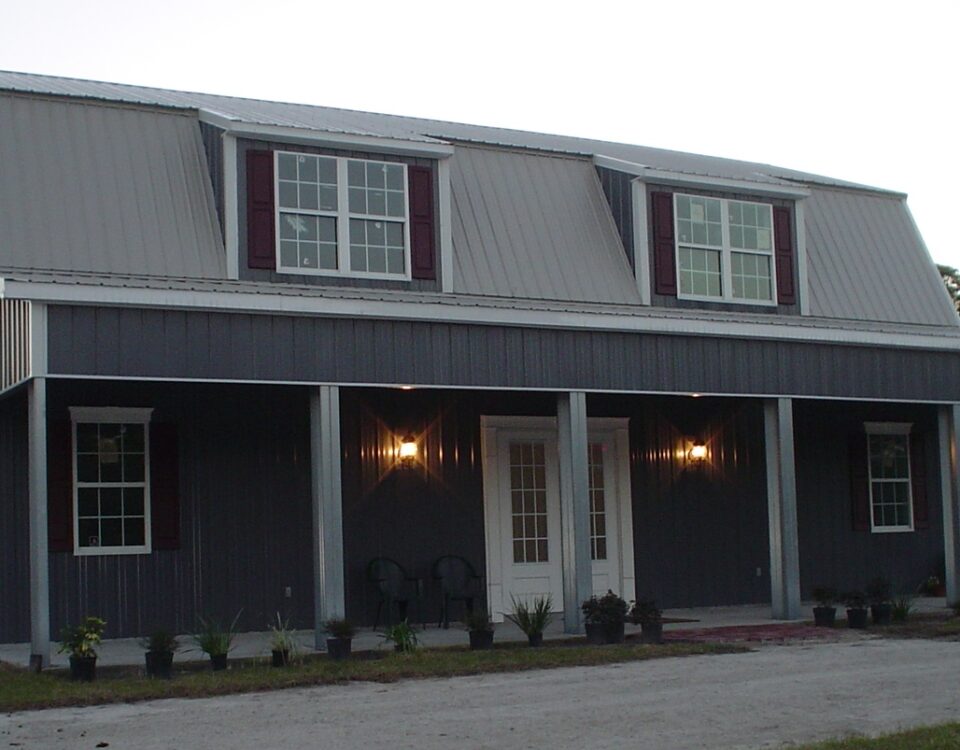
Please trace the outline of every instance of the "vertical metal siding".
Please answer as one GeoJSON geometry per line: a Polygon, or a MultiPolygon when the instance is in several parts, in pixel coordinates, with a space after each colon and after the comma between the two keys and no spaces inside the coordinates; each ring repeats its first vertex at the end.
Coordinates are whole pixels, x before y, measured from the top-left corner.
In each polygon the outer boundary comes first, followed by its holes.
{"type": "Polygon", "coordinates": [[[28,641],[30,636],[29,557],[29,523],[27,408],[26,395],[22,393],[0,400],[0,548],[2,555],[0,566],[0,643],[28,641]]]}
{"type": "Polygon", "coordinates": [[[208,173],[210,177],[221,233],[224,233],[224,168],[223,142],[222,138],[224,130],[200,121],[199,126],[206,159],[208,173]]]}
{"type": "Polygon", "coordinates": [[[0,299],[0,392],[5,390],[31,377],[31,305],[29,301],[0,299]]]}
{"type": "Polygon", "coordinates": [[[636,264],[634,244],[634,227],[632,188],[632,179],[630,175],[614,170],[601,167],[596,167],[604,194],[609,204],[622,244],[631,267],[635,269],[636,264]]]}

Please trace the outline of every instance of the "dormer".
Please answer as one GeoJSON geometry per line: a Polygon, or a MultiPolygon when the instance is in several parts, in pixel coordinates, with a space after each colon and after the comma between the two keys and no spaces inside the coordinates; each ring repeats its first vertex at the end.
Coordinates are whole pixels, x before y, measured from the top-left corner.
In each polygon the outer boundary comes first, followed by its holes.
{"type": "Polygon", "coordinates": [[[720,178],[666,171],[598,155],[594,161],[636,279],[638,291],[645,305],[724,310],[793,315],[806,313],[805,281],[806,263],[803,203],[810,191],[783,180],[768,179],[759,175],[757,180],[720,178]]]}

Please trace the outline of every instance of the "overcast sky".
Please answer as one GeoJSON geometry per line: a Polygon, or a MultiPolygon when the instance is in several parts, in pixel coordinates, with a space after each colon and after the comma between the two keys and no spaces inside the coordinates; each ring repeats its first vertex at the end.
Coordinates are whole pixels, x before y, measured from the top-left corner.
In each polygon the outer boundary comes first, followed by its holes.
{"type": "Polygon", "coordinates": [[[210,3],[203,0],[5,1],[0,23],[0,69],[340,107],[575,135],[776,164],[908,193],[910,207],[935,261],[960,267],[960,243],[955,232],[960,151],[957,144],[960,59],[960,2],[765,1],[539,2],[488,0],[469,2],[293,1],[210,3]]]}

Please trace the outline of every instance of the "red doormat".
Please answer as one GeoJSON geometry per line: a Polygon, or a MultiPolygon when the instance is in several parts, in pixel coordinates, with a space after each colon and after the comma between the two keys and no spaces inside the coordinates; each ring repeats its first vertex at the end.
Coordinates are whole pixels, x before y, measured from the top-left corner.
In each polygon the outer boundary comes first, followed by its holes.
{"type": "Polygon", "coordinates": [[[683,642],[781,642],[803,639],[820,639],[836,637],[842,632],[831,628],[820,628],[804,624],[781,623],[779,624],[734,626],[694,629],[673,630],[664,632],[664,641],[683,642]]]}

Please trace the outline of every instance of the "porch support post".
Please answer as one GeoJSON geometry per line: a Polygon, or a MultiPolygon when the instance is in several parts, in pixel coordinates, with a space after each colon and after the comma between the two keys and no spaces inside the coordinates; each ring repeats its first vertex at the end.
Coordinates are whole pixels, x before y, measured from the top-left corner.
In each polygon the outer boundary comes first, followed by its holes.
{"type": "Polygon", "coordinates": [[[769,544],[772,615],[773,619],[797,619],[801,616],[796,483],[792,398],[764,399],[764,412],[768,505],[769,544]]]}
{"type": "Polygon", "coordinates": [[[310,421],[313,521],[314,587],[314,624],[315,646],[319,651],[324,645],[323,624],[326,620],[345,617],[345,601],[342,519],[340,416],[339,386],[321,386],[312,390],[310,397],[310,421]]]}
{"type": "Polygon", "coordinates": [[[29,496],[29,532],[30,554],[29,558],[31,646],[30,666],[38,671],[50,664],[50,618],[47,507],[47,434],[46,411],[46,377],[35,377],[28,383],[28,474],[29,496]]]}
{"type": "Polygon", "coordinates": [[[560,478],[561,531],[562,553],[564,628],[567,633],[582,632],[580,603],[592,595],[592,566],[590,550],[590,515],[588,469],[588,443],[586,397],[584,392],[575,391],[558,395],[558,443],[560,478]]]}
{"type": "Polygon", "coordinates": [[[958,463],[958,438],[960,434],[960,404],[940,405],[938,413],[938,438],[945,559],[945,574],[946,602],[951,603],[960,600],[960,469],[958,463]]]}

